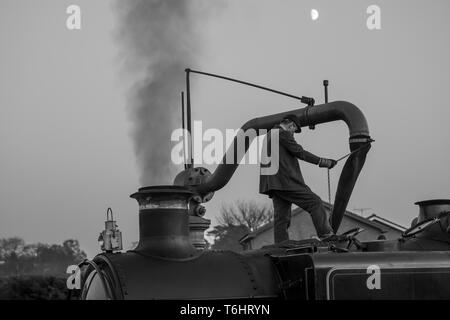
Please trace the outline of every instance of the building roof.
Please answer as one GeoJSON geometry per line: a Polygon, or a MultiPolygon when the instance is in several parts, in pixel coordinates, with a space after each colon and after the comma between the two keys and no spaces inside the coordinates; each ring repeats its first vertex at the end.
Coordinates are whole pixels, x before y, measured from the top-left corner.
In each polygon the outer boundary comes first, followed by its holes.
{"type": "Polygon", "coordinates": [[[379,216],[375,214],[373,214],[366,218],[367,219],[373,222],[376,222],[389,227],[397,230],[401,232],[403,232],[407,230],[408,229],[396,223],[384,218],[379,216]]]}
{"type": "MultiPolygon", "coordinates": [[[[344,216],[357,221],[363,224],[365,224],[375,229],[379,230],[380,233],[385,232],[385,230],[380,224],[396,229],[402,232],[407,229],[403,227],[386,219],[379,217],[374,214],[367,218],[365,218],[359,215],[346,210],[344,213],[344,216]],[[373,216],[377,217],[372,220],[368,219],[373,216]]],[[[254,231],[246,235],[239,240],[240,243],[242,243],[256,237],[256,236],[273,227],[273,221],[266,224],[254,231]]],[[[298,207],[293,210],[292,217],[306,211],[298,207]]],[[[327,202],[322,201],[326,210],[331,212],[332,205],[327,202]]]]}

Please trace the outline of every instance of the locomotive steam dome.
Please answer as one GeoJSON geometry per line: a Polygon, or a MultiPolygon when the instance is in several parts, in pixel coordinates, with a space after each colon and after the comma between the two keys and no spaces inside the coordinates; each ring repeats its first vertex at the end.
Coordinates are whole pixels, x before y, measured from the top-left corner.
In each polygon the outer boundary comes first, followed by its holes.
{"type": "Polygon", "coordinates": [[[420,209],[419,217],[417,222],[421,222],[431,218],[436,218],[443,212],[450,212],[450,199],[440,199],[436,200],[430,200],[417,202],[414,204],[419,205],[420,209]]]}
{"type": "Polygon", "coordinates": [[[419,214],[411,228],[405,232],[408,240],[401,246],[405,250],[447,250],[450,243],[450,199],[438,199],[436,200],[427,200],[414,203],[419,206],[419,214]]]}

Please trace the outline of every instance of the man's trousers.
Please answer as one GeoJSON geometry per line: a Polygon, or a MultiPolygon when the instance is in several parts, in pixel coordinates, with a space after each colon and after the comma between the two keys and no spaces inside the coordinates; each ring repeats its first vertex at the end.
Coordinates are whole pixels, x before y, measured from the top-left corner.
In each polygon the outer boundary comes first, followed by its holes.
{"type": "Polygon", "coordinates": [[[288,229],[290,225],[291,215],[291,208],[292,202],[310,214],[318,236],[322,237],[333,232],[326,212],[322,201],[306,184],[305,187],[300,190],[293,191],[271,190],[270,197],[272,198],[274,207],[274,241],[277,243],[287,240],[289,240],[288,229]]]}

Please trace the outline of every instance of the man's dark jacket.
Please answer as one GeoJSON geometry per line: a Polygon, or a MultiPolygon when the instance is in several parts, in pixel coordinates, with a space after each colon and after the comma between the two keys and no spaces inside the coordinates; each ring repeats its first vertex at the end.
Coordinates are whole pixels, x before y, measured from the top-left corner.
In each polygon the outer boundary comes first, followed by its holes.
{"type": "MultiPolygon", "coordinates": [[[[260,193],[270,195],[270,190],[278,190],[293,191],[305,189],[305,183],[300,170],[298,159],[314,164],[319,164],[320,158],[303,149],[295,140],[292,133],[291,133],[278,125],[271,130],[279,130],[279,169],[277,173],[272,175],[260,175],[260,193]]],[[[270,157],[271,139],[270,131],[266,136],[265,143],[267,143],[268,154],[270,157]]],[[[268,167],[272,164],[266,165],[261,164],[261,167],[268,167]]]]}

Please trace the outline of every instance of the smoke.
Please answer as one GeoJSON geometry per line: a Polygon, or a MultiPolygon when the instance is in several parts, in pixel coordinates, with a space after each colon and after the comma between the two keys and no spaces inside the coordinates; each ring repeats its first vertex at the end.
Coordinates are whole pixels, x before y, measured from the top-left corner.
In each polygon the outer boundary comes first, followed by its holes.
{"type": "Polygon", "coordinates": [[[131,77],[133,81],[127,103],[130,117],[133,125],[132,132],[135,152],[140,170],[140,185],[171,184],[175,174],[181,167],[176,167],[172,162],[170,157],[172,145],[170,138],[173,129],[181,127],[181,99],[180,92],[185,88],[185,68],[190,67],[195,68],[201,49],[201,40],[199,24],[200,18],[206,15],[209,9],[197,1],[165,0],[117,0],[116,6],[119,19],[118,40],[121,46],[125,70],[131,77]]]}

